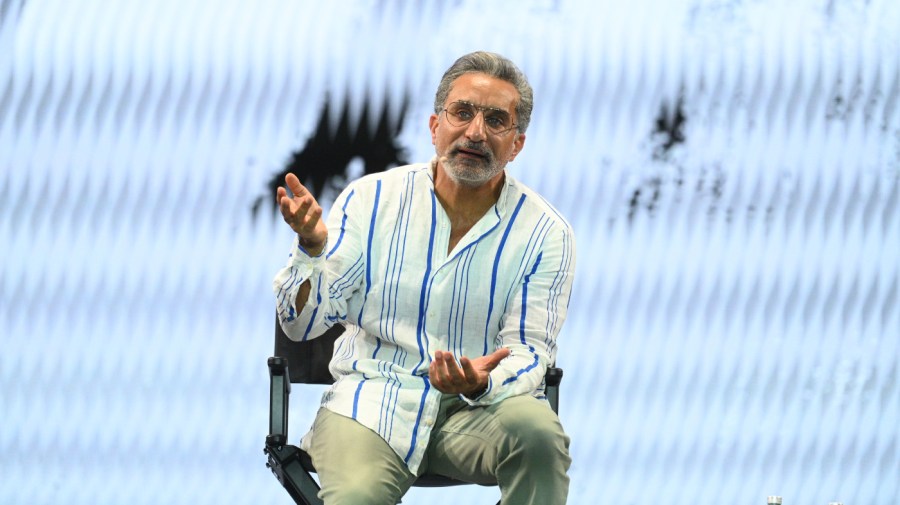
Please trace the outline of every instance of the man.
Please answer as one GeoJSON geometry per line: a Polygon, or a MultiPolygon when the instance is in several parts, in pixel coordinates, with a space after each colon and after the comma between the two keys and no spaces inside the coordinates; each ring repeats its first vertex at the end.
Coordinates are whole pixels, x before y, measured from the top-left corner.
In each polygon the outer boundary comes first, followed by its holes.
{"type": "Polygon", "coordinates": [[[337,381],[324,395],[314,425],[300,445],[311,454],[322,485],[320,495],[327,504],[395,504],[423,471],[476,483],[500,485],[504,504],[565,504],[568,489],[569,441],[543,394],[545,369],[555,361],[557,335],[566,315],[574,270],[574,240],[571,226],[535,192],[514,180],[503,168],[522,151],[532,108],[532,89],[515,64],[495,53],[477,52],[460,57],[443,75],[428,124],[437,155],[431,162],[397,168],[356,180],[336,199],[325,226],[320,205],[292,173],[277,195],[283,217],[297,234],[289,261],[273,281],[279,317],[286,334],[297,341],[313,338],[340,321],[348,328],[337,342],[330,368],[337,381]]]}

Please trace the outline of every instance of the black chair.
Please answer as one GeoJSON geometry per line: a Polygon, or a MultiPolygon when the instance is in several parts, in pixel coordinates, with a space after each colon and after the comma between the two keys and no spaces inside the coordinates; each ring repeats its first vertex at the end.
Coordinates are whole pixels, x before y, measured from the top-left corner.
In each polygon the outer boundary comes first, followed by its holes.
{"type": "MultiPolygon", "coordinates": [[[[291,383],[331,385],[334,381],[327,367],[332,357],[335,340],[344,332],[343,326],[337,324],[320,337],[304,342],[296,342],[287,338],[276,318],[275,327],[275,356],[268,359],[270,379],[270,405],[269,430],[264,451],[268,458],[267,465],[298,505],[323,505],[322,500],[317,496],[320,489],[311,474],[316,471],[308,454],[296,446],[288,444],[288,414],[291,383]]],[[[554,411],[558,413],[558,401],[559,387],[563,374],[563,369],[549,366],[545,377],[547,397],[554,411]]],[[[437,474],[423,474],[413,485],[419,487],[442,487],[471,484],[437,474]]]]}

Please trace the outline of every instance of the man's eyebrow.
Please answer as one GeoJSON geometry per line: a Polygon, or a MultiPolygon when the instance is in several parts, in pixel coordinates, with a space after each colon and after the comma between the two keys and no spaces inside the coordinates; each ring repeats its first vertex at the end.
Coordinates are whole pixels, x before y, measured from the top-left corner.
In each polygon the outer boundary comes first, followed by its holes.
{"type": "Polygon", "coordinates": [[[457,102],[462,103],[478,108],[507,113],[509,112],[504,109],[499,107],[487,105],[482,105],[478,104],[465,100],[457,100],[457,102]]]}

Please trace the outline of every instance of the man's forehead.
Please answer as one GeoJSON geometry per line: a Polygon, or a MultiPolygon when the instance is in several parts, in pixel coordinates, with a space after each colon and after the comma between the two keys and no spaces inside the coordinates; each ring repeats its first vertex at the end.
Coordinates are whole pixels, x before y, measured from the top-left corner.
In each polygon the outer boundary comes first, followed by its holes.
{"type": "Polygon", "coordinates": [[[465,73],[453,82],[447,98],[448,103],[463,101],[481,107],[490,108],[508,112],[514,110],[518,100],[518,92],[513,84],[503,80],[481,73],[465,73]]]}

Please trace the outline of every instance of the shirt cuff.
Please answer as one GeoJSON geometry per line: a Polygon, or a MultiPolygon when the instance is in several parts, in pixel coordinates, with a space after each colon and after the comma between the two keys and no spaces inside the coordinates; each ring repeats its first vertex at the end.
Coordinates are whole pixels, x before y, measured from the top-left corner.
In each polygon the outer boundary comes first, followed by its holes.
{"type": "Polygon", "coordinates": [[[326,256],[323,248],[323,252],[316,256],[310,256],[306,250],[299,244],[299,236],[294,240],[294,246],[290,261],[290,265],[294,273],[295,282],[291,289],[287,301],[288,305],[285,320],[291,322],[298,318],[304,320],[311,316],[313,309],[319,305],[320,299],[320,288],[321,274],[326,256]],[[308,280],[310,284],[310,294],[306,304],[302,307],[296,307],[296,294],[299,286],[308,280]]]}
{"type": "Polygon", "coordinates": [[[493,381],[491,376],[489,375],[488,379],[488,383],[486,389],[482,392],[475,398],[470,398],[462,394],[459,395],[460,398],[470,406],[484,406],[490,404],[489,398],[493,388],[493,381]]]}
{"type": "Polygon", "coordinates": [[[321,252],[317,255],[313,256],[301,245],[299,236],[295,236],[294,242],[295,246],[293,255],[292,253],[293,264],[296,265],[304,260],[320,260],[326,258],[325,252],[328,246],[328,240],[326,237],[326,241],[322,248],[321,252]]]}

